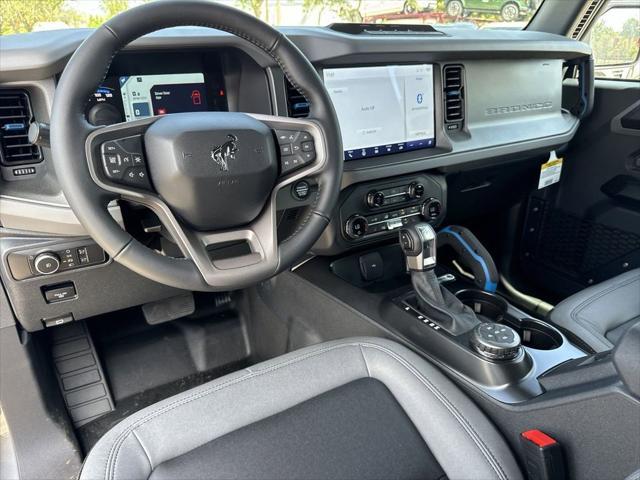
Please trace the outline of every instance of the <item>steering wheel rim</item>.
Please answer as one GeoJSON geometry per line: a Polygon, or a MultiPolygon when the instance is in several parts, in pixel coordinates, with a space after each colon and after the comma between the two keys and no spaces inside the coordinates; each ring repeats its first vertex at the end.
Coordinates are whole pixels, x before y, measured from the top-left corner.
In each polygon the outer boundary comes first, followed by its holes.
{"type": "Polygon", "coordinates": [[[206,291],[229,290],[243,288],[268,278],[289,267],[310,249],[327,225],[338,196],[342,172],[342,149],[338,121],[329,96],[316,70],[295,45],[277,30],[248,14],[224,5],[198,0],[180,1],[166,0],[143,5],[116,16],[95,31],[83,42],[69,61],[57,86],[51,121],[51,142],[54,164],[60,184],[70,206],[91,237],[116,261],[147,278],[177,288],[206,291]],[[208,27],[232,33],[255,46],[279,65],[287,78],[310,103],[310,115],[305,119],[257,115],[250,116],[272,129],[294,129],[310,134],[315,142],[317,157],[310,165],[278,178],[263,212],[249,225],[221,232],[200,232],[186,227],[159,195],[150,195],[137,189],[110,184],[99,172],[97,157],[100,143],[106,139],[123,137],[133,132],[144,132],[162,116],[104,127],[94,127],[87,122],[84,113],[85,101],[105,78],[113,58],[122,48],[143,35],[165,28],[188,25],[208,27]],[[176,240],[186,258],[166,257],[144,246],[119,226],[107,211],[107,204],[118,197],[143,204],[153,210],[176,240]],[[275,229],[275,197],[278,191],[300,179],[311,177],[316,180],[318,190],[310,212],[290,237],[278,244],[275,229]],[[251,245],[253,259],[243,258],[221,264],[209,259],[206,241],[244,239],[251,245]]]}

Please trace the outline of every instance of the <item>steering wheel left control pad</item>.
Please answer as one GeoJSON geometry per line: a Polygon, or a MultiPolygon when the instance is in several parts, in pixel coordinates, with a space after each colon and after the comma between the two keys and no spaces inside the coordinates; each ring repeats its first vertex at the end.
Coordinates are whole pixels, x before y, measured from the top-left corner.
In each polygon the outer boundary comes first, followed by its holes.
{"type": "Polygon", "coordinates": [[[129,137],[105,142],[101,146],[101,153],[104,173],[109,180],[126,186],[139,188],[150,190],[151,188],[143,147],[141,134],[129,137]]]}

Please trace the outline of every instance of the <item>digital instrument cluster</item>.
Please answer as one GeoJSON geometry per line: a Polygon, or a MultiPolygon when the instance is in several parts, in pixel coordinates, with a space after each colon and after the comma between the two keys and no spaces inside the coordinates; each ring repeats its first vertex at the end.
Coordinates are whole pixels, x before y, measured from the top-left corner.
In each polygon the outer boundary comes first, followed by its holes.
{"type": "Polygon", "coordinates": [[[89,100],[85,112],[88,122],[94,125],[107,125],[173,113],[204,111],[228,111],[227,96],[221,62],[218,55],[193,53],[168,62],[167,54],[160,55],[152,53],[144,56],[140,54],[125,54],[116,60],[103,84],[98,87],[89,100]]]}

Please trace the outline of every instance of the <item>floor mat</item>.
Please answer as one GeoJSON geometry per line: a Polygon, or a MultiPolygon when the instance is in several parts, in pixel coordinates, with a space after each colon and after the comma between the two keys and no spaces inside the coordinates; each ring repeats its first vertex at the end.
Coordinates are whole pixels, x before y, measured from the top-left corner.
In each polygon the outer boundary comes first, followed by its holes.
{"type": "Polygon", "coordinates": [[[111,428],[125,418],[145,407],[176,394],[250,365],[251,354],[244,321],[236,311],[229,309],[221,311],[211,302],[201,306],[193,315],[159,325],[148,325],[138,307],[92,319],[88,324],[116,409],[76,429],[80,443],[86,453],[111,428]]]}
{"type": "Polygon", "coordinates": [[[93,339],[108,380],[112,395],[116,403],[135,394],[169,384],[198,372],[204,372],[243,360],[250,354],[243,325],[238,315],[232,312],[227,312],[196,318],[189,317],[159,325],[149,326],[144,320],[139,309],[133,309],[89,324],[93,339]]]}
{"type": "Polygon", "coordinates": [[[134,413],[146,407],[171,396],[202,384],[232,372],[237,371],[248,366],[249,362],[244,360],[218,368],[203,372],[196,373],[164,385],[141,392],[118,401],[115,410],[77,429],[76,434],[84,451],[86,454],[106,432],[122,420],[134,413]]]}

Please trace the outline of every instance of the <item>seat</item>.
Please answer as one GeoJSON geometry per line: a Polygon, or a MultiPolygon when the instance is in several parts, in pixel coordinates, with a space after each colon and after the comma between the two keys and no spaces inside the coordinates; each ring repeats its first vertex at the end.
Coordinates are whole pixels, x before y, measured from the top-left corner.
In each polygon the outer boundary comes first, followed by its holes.
{"type": "Polygon", "coordinates": [[[587,288],[560,302],[550,313],[549,320],[555,324],[570,332],[594,351],[599,352],[610,350],[630,327],[640,320],[640,267],[587,288]]]}
{"type": "Polygon", "coordinates": [[[393,342],[376,338],[352,338],[311,346],[234,373],[162,401],[133,414],[104,435],[87,456],[80,476],[81,480],[243,478],[295,479],[326,478],[521,479],[521,474],[509,448],[495,428],[468,397],[432,365],[411,351],[393,342]]]}

